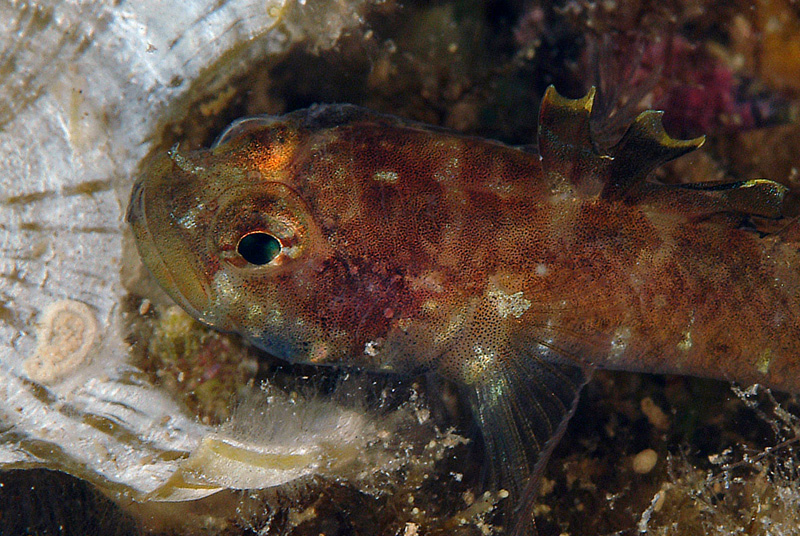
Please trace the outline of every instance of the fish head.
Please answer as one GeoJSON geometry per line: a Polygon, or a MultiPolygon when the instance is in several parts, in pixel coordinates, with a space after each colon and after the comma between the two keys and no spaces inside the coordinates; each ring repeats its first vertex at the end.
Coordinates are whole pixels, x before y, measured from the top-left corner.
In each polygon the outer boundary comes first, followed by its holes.
{"type": "Polygon", "coordinates": [[[263,119],[253,119],[231,127],[211,149],[182,154],[174,148],[151,163],[134,185],[126,218],[131,226],[142,260],[161,286],[179,305],[204,324],[220,330],[240,333],[265,349],[287,359],[306,354],[320,335],[299,317],[308,303],[303,303],[301,287],[313,282],[311,274],[325,254],[324,242],[305,202],[284,180],[296,149],[298,134],[286,125],[263,119]]]}

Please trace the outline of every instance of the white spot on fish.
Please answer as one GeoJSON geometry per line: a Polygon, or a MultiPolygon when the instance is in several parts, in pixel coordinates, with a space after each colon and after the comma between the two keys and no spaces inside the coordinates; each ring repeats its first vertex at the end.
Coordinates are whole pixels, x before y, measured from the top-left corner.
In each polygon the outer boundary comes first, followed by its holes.
{"type": "Polygon", "coordinates": [[[274,308],[262,316],[262,320],[266,325],[277,326],[282,326],[284,321],[283,315],[281,311],[274,308]]]}
{"type": "Polygon", "coordinates": [[[227,298],[226,301],[233,302],[241,300],[241,293],[238,287],[234,283],[228,273],[223,270],[218,270],[214,276],[213,283],[218,296],[227,298]]]}
{"type": "Polygon", "coordinates": [[[680,351],[687,352],[691,349],[693,345],[692,334],[690,330],[687,330],[684,334],[682,339],[677,346],[680,351]]]}
{"type": "Polygon", "coordinates": [[[767,348],[758,358],[756,365],[757,370],[764,375],[768,374],[771,364],[773,356],[771,351],[767,348]]]}
{"type": "Polygon", "coordinates": [[[264,313],[262,306],[256,303],[249,306],[247,312],[247,316],[250,323],[256,323],[260,321],[264,313]]]}
{"type": "Polygon", "coordinates": [[[203,210],[204,206],[201,204],[188,210],[182,217],[177,220],[179,225],[186,229],[194,229],[197,225],[197,215],[203,210]]]}
{"type": "Polygon", "coordinates": [[[494,350],[490,348],[479,345],[473,345],[473,351],[474,355],[481,361],[489,360],[494,358],[496,354],[494,350]]]}
{"type": "Polygon", "coordinates": [[[494,289],[487,292],[487,297],[495,307],[498,313],[503,319],[510,315],[516,318],[521,317],[531,306],[530,300],[524,298],[523,292],[519,291],[512,294],[508,294],[502,290],[498,289],[494,289]]]}
{"type": "MultiPolygon", "coordinates": [[[[438,170],[434,172],[433,177],[435,181],[442,183],[450,183],[458,177],[460,173],[460,161],[458,157],[453,157],[445,161],[445,164],[438,170]]],[[[458,145],[453,145],[450,149],[452,152],[459,153],[463,151],[462,147],[458,145]]]]}
{"type": "Polygon", "coordinates": [[[212,282],[215,297],[213,305],[206,310],[202,312],[198,320],[212,326],[217,324],[219,320],[227,317],[235,306],[244,299],[239,285],[233,281],[230,275],[221,269],[213,277],[212,282]]]}
{"type": "Polygon", "coordinates": [[[368,341],[365,345],[364,349],[364,353],[369,356],[373,357],[377,356],[379,352],[382,345],[383,340],[376,340],[374,341],[368,341]]]}
{"type": "Polygon", "coordinates": [[[288,257],[292,259],[299,258],[303,250],[302,246],[301,244],[297,244],[290,247],[286,247],[282,248],[282,253],[288,257]]]}
{"type": "Polygon", "coordinates": [[[373,176],[373,180],[380,182],[392,183],[396,183],[399,178],[399,174],[394,171],[377,171],[373,176]]]}
{"type": "Polygon", "coordinates": [[[471,358],[466,360],[466,377],[468,381],[472,380],[476,381],[485,376],[485,371],[491,367],[492,363],[496,356],[495,350],[490,347],[486,347],[481,345],[474,345],[472,349],[473,355],[471,358]]]}
{"type": "Polygon", "coordinates": [[[535,268],[535,274],[540,277],[543,277],[549,274],[549,269],[547,265],[543,263],[538,263],[535,268]]]}
{"type": "Polygon", "coordinates": [[[615,331],[610,342],[610,356],[616,358],[621,357],[627,348],[631,337],[630,329],[626,327],[622,327],[615,331]]]}

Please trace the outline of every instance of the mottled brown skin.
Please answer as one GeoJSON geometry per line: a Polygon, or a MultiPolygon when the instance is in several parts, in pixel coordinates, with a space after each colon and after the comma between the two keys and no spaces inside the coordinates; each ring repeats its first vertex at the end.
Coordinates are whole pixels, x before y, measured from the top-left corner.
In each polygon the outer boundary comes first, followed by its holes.
{"type": "Polygon", "coordinates": [[[573,410],[576,396],[593,367],[698,375],[800,392],[800,274],[797,247],[779,235],[763,236],[747,226],[750,214],[779,218],[784,188],[765,180],[724,185],[664,186],[642,181],[653,168],[700,145],[702,140],[677,141],[666,136],[655,113],[643,113],[620,144],[604,156],[594,152],[587,125],[593,94],[572,102],[549,90],[542,103],[539,155],[346,106],[320,106],[275,119],[255,118],[234,125],[213,148],[181,156],[175,150],[155,163],[135,185],[128,214],[144,262],[172,297],[197,318],[220,329],[238,332],[265,349],[290,361],[352,366],[404,373],[432,370],[464,386],[503,484],[529,498],[533,491],[526,478],[543,463],[573,410]],[[237,249],[241,238],[253,232],[279,240],[280,252],[264,266],[248,262],[237,249]]]}

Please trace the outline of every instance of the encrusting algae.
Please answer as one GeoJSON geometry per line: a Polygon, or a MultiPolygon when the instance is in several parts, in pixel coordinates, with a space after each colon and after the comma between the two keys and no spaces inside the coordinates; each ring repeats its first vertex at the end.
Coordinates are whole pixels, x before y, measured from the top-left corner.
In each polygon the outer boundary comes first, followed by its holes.
{"type": "Polygon", "coordinates": [[[516,510],[515,534],[531,531],[530,510],[543,466],[574,411],[579,393],[595,368],[685,374],[767,385],[787,392],[800,390],[797,349],[800,338],[800,280],[796,228],[788,221],[773,235],[760,232],[753,217],[779,220],[786,188],[768,180],[663,185],[645,180],[653,169],[702,145],[703,138],[680,141],[666,135],[657,112],[642,112],[615,147],[601,153],[594,148],[589,123],[595,91],[576,101],[563,98],[551,86],[541,104],[537,154],[344,105],[314,107],[279,117],[256,117],[235,122],[210,149],[184,154],[174,149],[155,162],[135,184],[127,214],[144,262],[172,298],[196,319],[217,329],[237,332],[264,350],[290,361],[407,374],[432,371],[460,385],[479,423],[497,484],[509,487],[516,510]]]}
{"type": "Polygon", "coordinates": [[[253,380],[258,368],[254,352],[230,336],[198,327],[196,322],[177,306],[162,307],[150,305],[147,313],[153,322],[141,322],[136,327],[136,336],[143,350],[139,363],[143,371],[153,373],[155,382],[183,399],[192,414],[199,416],[201,421],[208,423],[220,423],[230,416],[231,402],[242,397],[253,380]]]}

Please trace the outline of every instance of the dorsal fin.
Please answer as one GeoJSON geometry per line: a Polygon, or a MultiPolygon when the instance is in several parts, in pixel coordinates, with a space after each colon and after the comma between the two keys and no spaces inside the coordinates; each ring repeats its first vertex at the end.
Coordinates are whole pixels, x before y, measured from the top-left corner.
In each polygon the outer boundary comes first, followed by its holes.
{"type": "Polygon", "coordinates": [[[680,140],[670,137],[664,129],[661,119],[663,112],[645,111],[638,115],[634,122],[619,142],[606,154],[598,153],[592,141],[590,126],[590,118],[596,92],[594,87],[582,99],[568,99],[558,94],[554,87],[550,86],[546,91],[541,104],[538,135],[539,150],[545,175],[557,186],[560,181],[567,181],[579,194],[587,197],[599,195],[609,200],[622,198],[631,187],[644,180],[651,171],[664,163],[699,147],[704,143],[704,137],[687,140],[680,140]]]}
{"type": "Polygon", "coordinates": [[[725,182],[709,182],[685,184],[679,186],[680,188],[702,192],[709,200],[714,200],[721,211],[745,214],[774,219],[782,217],[782,207],[785,196],[788,192],[788,188],[771,180],[763,179],[753,179],[745,181],[725,182]]]}
{"type": "Polygon", "coordinates": [[[578,99],[569,99],[561,96],[552,85],[547,88],[540,106],[538,133],[538,146],[544,172],[553,181],[566,180],[579,190],[589,195],[593,195],[598,185],[598,167],[602,167],[602,157],[595,151],[592,143],[589,122],[595,95],[595,88],[591,88],[585,97],[578,99]]]}
{"type": "Polygon", "coordinates": [[[774,219],[782,218],[782,204],[789,189],[778,183],[765,179],[755,179],[746,181],[722,182],[708,182],[672,185],[649,183],[642,184],[626,197],[626,202],[639,205],[649,205],[663,212],[679,213],[687,217],[704,219],[717,214],[739,214],[774,219]]]}
{"type": "Polygon", "coordinates": [[[688,140],[680,140],[670,137],[665,130],[662,123],[663,112],[648,110],[639,114],[622,138],[609,152],[611,159],[606,170],[607,179],[601,195],[605,199],[617,199],[624,195],[634,184],[643,180],[655,169],[665,163],[702,146],[705,140],[704,136],[688,140]]]}

